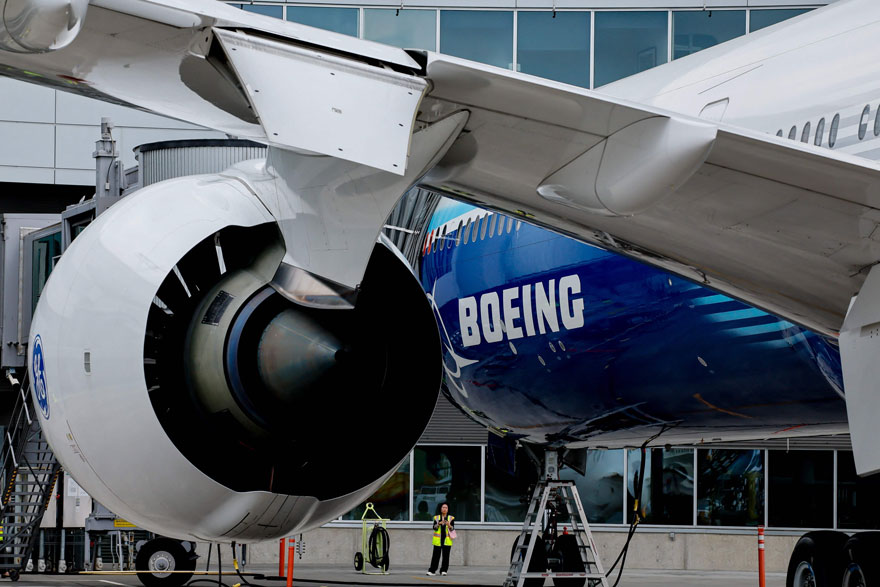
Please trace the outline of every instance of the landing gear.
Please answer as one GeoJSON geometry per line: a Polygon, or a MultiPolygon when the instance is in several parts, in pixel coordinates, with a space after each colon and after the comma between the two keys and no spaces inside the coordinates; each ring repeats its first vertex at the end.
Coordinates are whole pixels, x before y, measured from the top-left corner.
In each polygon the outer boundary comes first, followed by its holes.
{"type": "Polygon", "coordinates": [[[880,548],[880,532],[863,532],[853,536],[843,545],[843,562],[844,566],[841,584],[842,587],[872,587],[880,584],[880,562],[877,558],[878,548],[880,548]]]}
{"type": "Polygon", "coordinates": [[[142,584],[146,587],[180,587],[190,580],[196,565],[196,556],[194,550],[188,551],[180,541],[167,538],[157,538],[147,542],[139,549],[136,560],[137,575],[142,584]]]}
{"type": "MultiPolygon", "coordinates": [[[[791,555],[787,574],[786,587],[837,587],[841,585],[841,579],[844,569],[841,554],[847,539],[847,535],[840,532],[828,531],[816,531],[805,534],[798,542],[791,555]]],[[[860,584],[852,583],[853,587],[860,584]]],[[[844,586],[850,585],[844,582],[844,586]]]]}

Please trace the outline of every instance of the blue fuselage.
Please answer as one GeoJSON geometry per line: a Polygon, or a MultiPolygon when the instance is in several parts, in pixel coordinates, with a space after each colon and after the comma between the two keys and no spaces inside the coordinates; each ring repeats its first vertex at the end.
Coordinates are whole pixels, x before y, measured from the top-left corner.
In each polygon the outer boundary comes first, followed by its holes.
{"type": "Polygon", "coordinates": [[[735,300],[640,263],[497,214],[444,199],[432,219],[422,253],[421,279],[437,313],[444,348],[445,384],[451,399],[475,418],[502,433],[538,442],[603,446],[628,446],[663,430],[665,442],[694,442],[842,432],[847,430],[839,354],[834,342],[735,300]]]}

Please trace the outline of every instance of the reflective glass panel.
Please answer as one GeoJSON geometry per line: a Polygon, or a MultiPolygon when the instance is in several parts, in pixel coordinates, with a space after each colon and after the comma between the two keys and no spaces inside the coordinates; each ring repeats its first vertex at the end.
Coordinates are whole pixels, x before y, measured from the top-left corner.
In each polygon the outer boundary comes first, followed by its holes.
{"type": "Polygon", "coordinates": [[[833,451],[769,451],[768,478],[768,522],[771,527],[830,528],[833,524],[833,451]]]}
{"type": "Polygon", "coordinates": [[[704,11],[682,11],[673,13],[673,59],[677,59],[745,34],[746,30],[746,13],[742,10],[706,10],[704,11]]]}
{"type": "Polygon", "coordinates": [[[57,232],[43,237],[34,241],[32,247],[32,313],[35,309],[39,298],[49,276],[54,268],[55,263],[61,254],[61,233],[57,232]]]}
{"type": "Polygon", "coordinates": [[[876,474],[865,477],[857,477],[852,452],[846,451],[838,451],[838,482],[837,486],[838,516],[838,528],[845,529],[880,529],[880,510],[877,506],[880,501],[880,474],[876,474]]]}
{"type": "Polygon", "coordinates": [[[668,30],[666,11],[630,11],[626,12],[595,12],[595,69],[594,86],[598,87],[667,62],[668,58],[667,42],[668,30]]]}
{"type": "Polygon", "coordinates": [[[242,9],[246,11],[265,15],[281,19],[283,16],[283,10],[282,6],[272,5],[255,5],[243,4],[242,9]]]}
{"type": "Polygon", "coordinates": [[[575,481],[584,510],[590,523],[623,524],[623,450],[589,450],[587,454],[586,471],[584,476],[566,467],[560,471],[560,478],[575,481]]]}
{"type": "Polygon", "coordinates": [[[513,15],[511,11],[441,10],[440,21],[440,52],[504,68],[511,68],[513,60],[513,15]]]}
{"type": "Polygon", "coordinates": [[[402,521],[409,521],[409,508],[410,464],[408,456],[394,474],[372,495],[362,504],[341,517],[347,520],[360,520],[365,510],[365,503],[372,502],[379,516],[393,520],[402,521]]]}
{"type": "Polygon", "coordinates": [[[589,87],[590,47],[590,14],[586,12],[556,12],[555,19],[550,11],[533,12],[521,10],[518,14],[517,36],[517,60],[519,71],[529,74],[583,87],[589,87]]]}
{"type": "Polygon", "coordinates": [[[364,9],[364,38],[397,47],[422,49],[436,51],[436,10],[364,9]]]}
{"type": "MultiPolygon", "coordinates": [[[[643,523],[656,524],[693,525],[694,489],[693,482],[694,474],[693,449],[651,449],[646,451],[645,478],[640,499],[640,516],[643,523]]],[[[641,457],[641,450],[629,450],[628,455],[628,470],[627,485],[628,501],[627,512],[632,511],[637,490],[636,479],[640,469],[641,457]]]]}
{"type": "Polygon", "coordinates": [[[697,500],[698,525],[733,526],[756,526],[764,523],[764,451],[756,450],[699,449],[698,453],[697,500]]]}
{"type": "Polygon", "coordinates": [[[530,486],[538,480],[538,471],[534,464],[527,456],[524,450],[515,450],[512,443],[494,442],[491,438],[486,450],[485,509],[485,522],[507,522],[522,523],[527,511],[527,502],[530,486]]]}
{"type": "Polygon", "coordinates": [[[774,9],[764,10],[752,9],[750,13],[750,20],[749,25],[750,33],[778,23],[809,11],[811,9],[774,9]]]}
{"type": "Polygon", "coordinates": [[[287,20],[327,30],[352,36],[358,36],[358,8],[289,6],[287,6],[287,20]]]}
{"type": "Polygon", "coordinates": [[[439,512],[439,508],[445,501],[449,504],[450,514],[460,521],[480,521],[481,463],[481,447],[469,446],[422,446],[414,448],[413,485],[414,520],[430,519],[439,512]]]}

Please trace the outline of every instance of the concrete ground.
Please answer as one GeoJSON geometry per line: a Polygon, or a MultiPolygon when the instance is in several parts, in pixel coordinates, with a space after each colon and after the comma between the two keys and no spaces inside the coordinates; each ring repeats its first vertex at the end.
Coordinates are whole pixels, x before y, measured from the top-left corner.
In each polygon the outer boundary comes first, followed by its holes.
{"type": "MultiPolygon", "coordinates": [[[[402,566],[392,570],[389,575],[365,575],[337,565],[325,565],[303,564],[294,568],[294,585],[298,587],[331,587],[373,585],[412,585],[425,587],[449,585],[462,585],[499,587],[506,577],[507,569],[500,567],[450,567],[450,575],[429,577],[421,566],[402,566]]],[[[756,587],[758,583],[757,573],[726,571],[671,571],[634,569],[625,571],[619,587],[679,587],[711,585],[715,587],[756,587]]],[[[102,573],[64,575],[24,574],[19,581],[23,587],[139,587],[140,583],[135,575],[102,573]]],[[[270,576],[277,574],[278,568],[268,568],[261,565],[258,569],[253,568],[247,569],[246,579],[256,587],[285,587],[285,582],[279,578],[270,576]]],[[[192,587],[217,587],[216,574],[199,576],[192,587]]],[[[785,575],[781,573],[768,573],[767,578],[767,587],[784,587],[785,575]]],[[[227,587],[232,587],[241,581],[235,574],[224,574],[222,583],[227,587]]],[[[609,579],[609,587],[615,582],[609,579]]]]}

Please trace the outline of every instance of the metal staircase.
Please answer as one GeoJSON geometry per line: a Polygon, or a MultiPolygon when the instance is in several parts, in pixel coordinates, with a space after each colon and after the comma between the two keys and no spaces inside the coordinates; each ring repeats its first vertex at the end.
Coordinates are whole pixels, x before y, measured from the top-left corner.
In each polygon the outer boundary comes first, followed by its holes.
{"type": "Polygon", "coordinates": [[[521,532],[515,544],[510,568],[504,587],[542,586],[546,578],[552,578],[556,586],[580,587],[584,585],[608,587],[606,575],[597,552],[587,519],[574,482],[558,480],[558,466],[556,453],[548,450],[545,454],[545,473],[535,486],[521,532]],[[566,514],[567,518],[562,534],[557,533],[557,516],[566,514]]]}
{"type": "Polygon", "coordinates": [[[0,474],[4,490],[0,515],[2,527],[2,540],[0,544],[0,573],[16,580],[30,558],[39,535],[39,527],[45,511],[49,504],[60,470],[60,466],[44,437],[31,402],[27,375],[20,384],[11,375],[7,375],[17,393],[17,398],[5,436],[3,450],[0,460],[0,474]]]}

